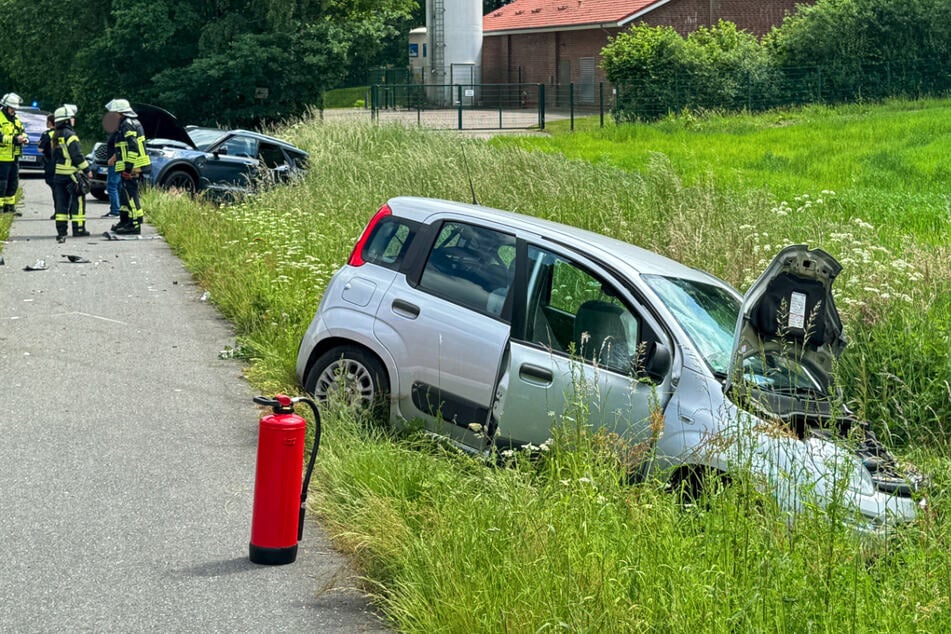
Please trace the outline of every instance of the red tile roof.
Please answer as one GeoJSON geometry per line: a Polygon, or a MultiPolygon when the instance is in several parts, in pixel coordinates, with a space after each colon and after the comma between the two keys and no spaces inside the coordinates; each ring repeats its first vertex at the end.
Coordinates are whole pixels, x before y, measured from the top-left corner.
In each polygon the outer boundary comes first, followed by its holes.
{"type": "Polygon", "coordinates": [[[666,4],[667,0],[515,0],[510,3],[485,15],[483,19],[483,33],[488,34],[493,32],[576,27],[587,25],[621,26],[634,17],[662,4],[666,4]]]}

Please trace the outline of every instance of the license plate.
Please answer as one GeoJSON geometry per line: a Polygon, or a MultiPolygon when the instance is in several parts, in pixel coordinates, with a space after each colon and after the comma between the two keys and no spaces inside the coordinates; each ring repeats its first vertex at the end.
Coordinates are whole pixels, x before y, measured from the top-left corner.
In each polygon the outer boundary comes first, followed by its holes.
{"type": "Polygon", "coordinates": [[[105,175],[109,172],[107,167],[98,167],[97,169],[97,173],[101,175],[105,175]]]}
{"type": "Polygon", "coordinates": [[[30,162],[36,162],[37,158],[37,156],[33,155],[22,155],[20,158],[21,161],[30,162]]]}

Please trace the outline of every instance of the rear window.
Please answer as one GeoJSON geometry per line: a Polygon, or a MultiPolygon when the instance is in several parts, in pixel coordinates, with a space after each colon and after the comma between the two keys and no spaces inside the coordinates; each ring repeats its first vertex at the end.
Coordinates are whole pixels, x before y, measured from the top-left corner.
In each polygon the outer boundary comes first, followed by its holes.
{"type": "Polygon", "coordinates": [[[362,252],[362,256],[365,261],[394,270],[398,269],[416,233],[417,224],[408,220],[391,216],[385,216],[378,222],[362,252]]]}

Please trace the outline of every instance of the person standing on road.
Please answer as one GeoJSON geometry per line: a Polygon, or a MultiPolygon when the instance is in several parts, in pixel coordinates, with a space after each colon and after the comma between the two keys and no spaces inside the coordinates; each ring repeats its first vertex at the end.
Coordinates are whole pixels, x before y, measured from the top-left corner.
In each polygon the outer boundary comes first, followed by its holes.
{"type": "Polygon", "coordinates": [[[55,220],[57,232],[57,242],[65,242],[70,219],[72,220],[72,233],[74,237],[90,236],[85,226],[85,199],[91,174],[87,172],[89,165],[83,153],[80,141],[74,130],[76,110],[75,106],[65,105],[54,110],[55,131],[51,143],[54,160],[53,192],[55,208],[55,220]]]}
{"type": "Polygon", "coordinates": [[[120,117],[116,131],[114,160],[115,169],[121,178],[120,197],[120,222],[112,227],[116,234],[140,234],[143,215],[139,195],[139,183],[142,173],[150,169],[150,159],[145,148],[146,139],[142,125],[126,99],[114,99],[106,104],[107,113],[115,113],[120,117]]]}
{"type": "Polygon", "coordinates": [[[103,217],[120,217],[121,202],[120,198],[121,178],[115,167],[116,160],[115,153],[115,147],[118,136],[117,131],[109,134],[106,144],[106,150],[108,158],[107,164],[106,192],[108,197],[110,209],[103,217]]]}
{"type": "Polygon", "coordinates": [[[0,210],[4,213],[16,213],[16,196],[19,184],[18,173],[18,160],[22,152],[22,146],[28,144],[29,140],[24,127],[16,114],[16,109],[22,107],[22,100],[17,94],[10,92],[0,97],[0,210]]]}
{"type": "MultiPolygon", "coordinates": [[[[52,113],[47,116],[47,128],[41,136],[38,146],[43,158],[44,180],[50,189],[52,194],[54,186],[53,179],[55,172],[55,160],[53,156],[52,145],[53,137],[55,133],[55,121],[54,116],[52,113]]],[[[55,212],[49,219],[55,220],[55,212]]],[[[53,198],[54,210],[55,208],[55,195],[53,198]]]]}

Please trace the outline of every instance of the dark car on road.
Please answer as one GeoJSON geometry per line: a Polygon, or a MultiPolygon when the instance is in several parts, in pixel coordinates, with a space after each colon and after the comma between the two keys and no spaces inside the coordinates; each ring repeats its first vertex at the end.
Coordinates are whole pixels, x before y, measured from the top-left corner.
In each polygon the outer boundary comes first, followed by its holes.
{"type": "MultiPolygon", "coordinates": [[[[252,192],[261,185],[284,182],[301,175],[308,169],[308,153],[283,140],[256,132],[242,129],[223,129],[194,126],[182,127],[171,113],[153,106],[139,104],[134,106],[145,131],[151,164],[148,180],[151,185],[171,189],[228,197],[252,192]]],[[[92,195],[105,201],[106,155],[105,143],[96,144],[88,158],[93,168],[92,195]]]]}

